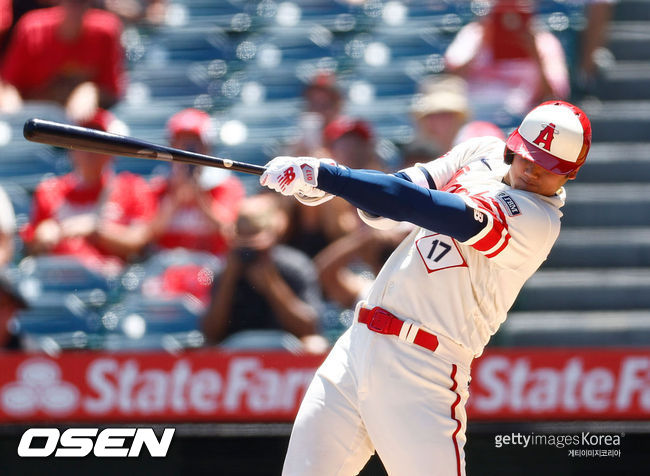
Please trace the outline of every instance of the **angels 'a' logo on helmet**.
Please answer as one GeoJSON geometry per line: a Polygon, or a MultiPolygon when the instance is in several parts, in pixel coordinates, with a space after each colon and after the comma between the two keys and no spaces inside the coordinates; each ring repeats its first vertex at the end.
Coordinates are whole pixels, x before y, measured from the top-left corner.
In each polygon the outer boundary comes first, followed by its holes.
{"type": "Polygon", "coordinates": [[[535,140],[532,142],[550,152],[551,150],[551,144],[555,136],[558,132],[554,123],[549,123],[547,124],[542,124],[544,127],[539,134],[535,140]]]}

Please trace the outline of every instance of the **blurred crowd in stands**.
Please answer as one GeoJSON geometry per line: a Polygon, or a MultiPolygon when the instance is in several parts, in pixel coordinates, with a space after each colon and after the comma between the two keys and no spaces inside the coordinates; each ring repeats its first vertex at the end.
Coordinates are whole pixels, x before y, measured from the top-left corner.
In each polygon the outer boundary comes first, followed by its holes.
{"type": "MultiPolygon", "coordinates": [[[[93,342],[90,334],[121,333],[125,340],[142,341],[154,328],[175,337],[178,346],[282,347],[301,352],[322,352],[350,322],[351,309],[367,289],[387,256],[410,230],[409,224],[388,232],[364,227],[355,209],[339,198],[318,207],[306,207],[293,200],[246,188],[238,175],[224,170],[176,163],[154,177],[114,169],[115,157],[80,151],[69,151],[70,172],[43,180],[33,191],[29,222],[17,227],[11,201],[0,187],[0,265],[5,270],[0,280],[0,346],[43,350],[42,333],[54,338],[60,348],[111,348],[93,342]],[[68,325],[38,327],[59,306],[70,310],[70,293],[92,313],[63,312],[57,316],[68,325]],[[90,278],[73,279],[73,266],[106,283],[102,295],[81,293],[90,278]],[[40,292],[35,292],[26,276],[39,279],[40,292]],[[111,295],[116,286],[130,294],[111,295]],[[88,324],[89,314],[98,318],[94,325],[88,324]],[[60,281],[67,281],[75,289],[66,289],[60,281]],[[172,300],[177,307],[164,308],[172,300]]],[[[295,139],[285,144],[281,153],[331,158],[350,167],[390,171],[436,159],[458,143],[476,136],[492,135],[503,138],[508,131],[478,113],[505,105],[513,116],[523,116],[530,107],[549,98],[567,99],[587,90],[598,70],[593,53],[602,46],[612,1],[584,1],[586,25],[573,51],[567,51],[554,34],[535,20],[539,2],[523,0],[470,1],[475,18],[461,26],[444,52],[444,67],[420,79],[408,110],[413,136],[399,147],[400,162],[387,164],[377,152],[378,136],[371,117],[356,117],[348,114],[345,89],[332,69],[316,70],[295,96],[303,101],[295,139]]],[[[173,0],[0,0],[0,114],[14,115],[29,102],[44,101],[58,104],[70,122],[107,132],[124,133],[129,127],[110,111],[123,100],[130,78],[122,38],[124,25],[151,29],[167,23],[173,0]]],[[[189,103],[168,118],[166,135],[170,146],[198,153],[219,155],[218,131],[210,111],[189,103]]],[[[166,348],[163,338],[139,345],[119,345],[115,348],[166,348]]]]}

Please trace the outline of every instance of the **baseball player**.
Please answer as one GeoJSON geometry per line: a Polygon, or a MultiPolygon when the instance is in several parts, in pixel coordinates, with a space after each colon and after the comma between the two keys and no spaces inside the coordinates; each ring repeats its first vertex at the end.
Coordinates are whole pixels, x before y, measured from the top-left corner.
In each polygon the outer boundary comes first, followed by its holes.
{"type": "Polygon", "coordinates": [[[357,304],[354,323],[338,341],[312,381],[298,412],[284,465],[284,475],[356,475],[376,449],[390,475],[465,475],[464,450],[470,365],[502,323],[523,284],[544,261],[558,235],[565,194],[563,187],[584,163],[591,143],[591,123],[578,107],[562,101],[550,101],[533,108],[505,142],[490,136],[468,140],[433,162],[416,165],[391,175],[369,170],[352,170],[327,161],[304,157],[278,157],[270,161],[260,183],[285,195],[295,195],[301,202],[315,206],[337,194],[356,206],[365,223],[383,228],[404,220],[417,226],[394,251],[378,275],[366,301],[357,304]]]}

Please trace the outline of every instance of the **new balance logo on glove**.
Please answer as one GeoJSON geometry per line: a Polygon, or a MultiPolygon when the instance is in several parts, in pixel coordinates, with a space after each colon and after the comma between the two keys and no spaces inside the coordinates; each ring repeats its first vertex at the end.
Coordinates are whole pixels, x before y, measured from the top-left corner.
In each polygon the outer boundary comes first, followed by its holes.
{"type": "Polygon", "coordinates": [[[293,167],[289,167],[280,175],[278,179],[278,183],[282,191],[286,190],[286,187],[292,183],[296,179],[296,175],[293,167]]]}

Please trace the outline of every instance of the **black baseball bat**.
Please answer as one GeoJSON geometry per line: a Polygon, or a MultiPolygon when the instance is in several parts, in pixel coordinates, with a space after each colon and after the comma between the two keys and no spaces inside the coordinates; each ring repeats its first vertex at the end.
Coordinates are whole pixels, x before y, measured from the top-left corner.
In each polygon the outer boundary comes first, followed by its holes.
{"type": "Polygon", "coordinates": [[[146,159],[179,162],[227,169],[257,175],[262,175],[266,169],[262,166],[215,157],[165,146],[152,143],[136,138],[73,125],[33,118],[26,121],[23,128],[23,135],[27,140],[65,148],[104,154],[125,156],[146,159]]]}

